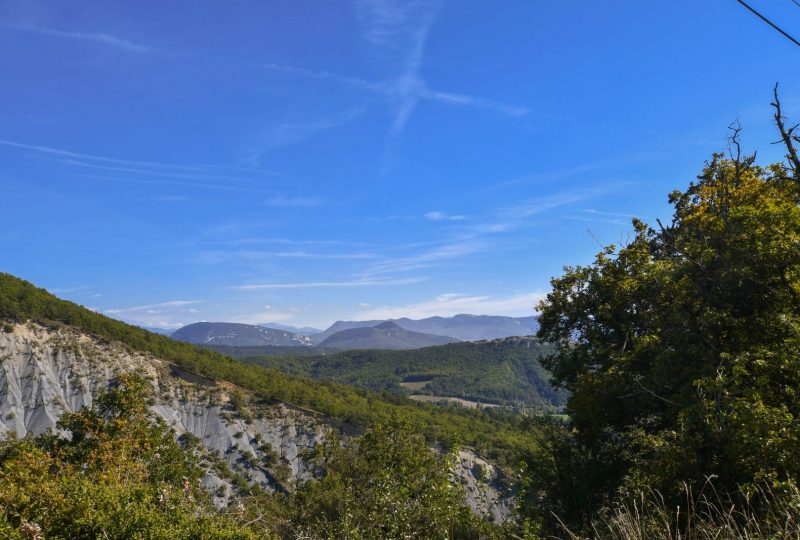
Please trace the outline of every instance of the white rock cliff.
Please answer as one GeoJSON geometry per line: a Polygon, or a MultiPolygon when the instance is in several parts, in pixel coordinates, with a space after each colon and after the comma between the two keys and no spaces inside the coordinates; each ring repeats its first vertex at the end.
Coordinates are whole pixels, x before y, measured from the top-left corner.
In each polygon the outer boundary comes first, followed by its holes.
{"type": "MultiPolygon", "coordinates": [[[[155,397],[152,411],[162,417],[187,444],[195,444],[207,472],[203,482],[212,493],[216,504],[226,505],[242,482],[259,484],[263,489],[290,491],[297,483],[311,477],[302,453],[314,448],[332,429],[341,429],[341,425],[299,408],[283,404],[267,404],[251,393],[224,382],[212,381],[181,370],[153,356],[131,351],[119,344],[102,342],[67,327],[53,329],[29,323],[12,325],[11,331],[0,331],[0,437],[38,435],[54,428],[61,414],[91,405],[98,393],[111,385],[118,374],[135,371],[148,381],[155,397]]],[[[469,504],[478,512],[503,522],[510,513],[511,498],[501,496],[494,467],[469,451],[461,450],[455,475],[466,487],[469,504]]]]}

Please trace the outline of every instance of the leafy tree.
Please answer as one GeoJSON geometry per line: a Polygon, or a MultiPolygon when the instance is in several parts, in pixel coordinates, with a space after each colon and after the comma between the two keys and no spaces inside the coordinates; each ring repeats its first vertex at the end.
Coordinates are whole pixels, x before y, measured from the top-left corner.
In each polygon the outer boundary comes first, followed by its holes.
{"type": "Polygon", "coordinates": [[[384,424],[376,426],[363,436],[344,445],[335,436],[318,448],[313,460],[320,480],[308,482],[300,487],[290,502],[293,514],[294,532],[315,537],[365,539],[434,538],[478,538],[492,531],[464,504],[464,491],[452,476],[454,454],[440,456],[426,446],[424,437],[414,431],[409,423],[396,419],[384,424]]]}
{"type": "Polygon", "coordinates": [[[190,453],[181,448],[164,422],[148,414],[144,382],[138,376],[124,375],[119,378],[119,386],[101,395],[95,406],[76,413],[66,413],[57,426],[66,436],[49,434],[34,438],[6,441],[0,447],[0,535],[4,538],[90,539],[101,538],[196,539],[252,539],[257,537],[249,530],[237,524],[233,517],[220,514],[210,505],[208,495],[198,483],[201,472],[190,453]]]}
{"type": "Polygon", "coordinates": [[[596,493],[612,493],[620,486],[627,489],[655,488],[677,496],[681,481],[697,486],[713,474],[717,488],[730,493],[765,480],[775,483],[800,475],[800,329],[800,176],[791,131],[785,129],[776,93],[776,122],[787,146],[789,166],[779,163],[761,168],[753,156],[741,156],[737,127],[733,132],[730,155],[714,154],[695,183],[668,197],[675,210],[671,225],[654,228],[634,219],[634,237],[625,247],[608,246],[590,266],[567,267],[563,276],[552,279],[552,290],[541,304],[539,338],[553,343],[556,349],[543,360],[557,382],[572,392],[567,408],[584,455],[597,473],[585,479],[596,493]]]}

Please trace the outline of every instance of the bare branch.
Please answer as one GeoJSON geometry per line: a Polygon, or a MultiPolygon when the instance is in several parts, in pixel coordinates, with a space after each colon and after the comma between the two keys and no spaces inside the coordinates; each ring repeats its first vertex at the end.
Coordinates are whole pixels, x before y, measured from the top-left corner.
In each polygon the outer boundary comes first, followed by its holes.
{"type": "Polygon", "coordinates": [[[787,129],[784,122],[786,118],[782,114],[781,106],[778,95],[778,83],[776,83],[774,89],[774,101],[772,105],[775,109],[774,119],[779,130],[782,140],[788,151],[787,158],[792,169],[796,179],[800,180],[800,160],[793,141],[800,142],[800,137],[793,134],[799,125],[796,125],[787,129]]]}

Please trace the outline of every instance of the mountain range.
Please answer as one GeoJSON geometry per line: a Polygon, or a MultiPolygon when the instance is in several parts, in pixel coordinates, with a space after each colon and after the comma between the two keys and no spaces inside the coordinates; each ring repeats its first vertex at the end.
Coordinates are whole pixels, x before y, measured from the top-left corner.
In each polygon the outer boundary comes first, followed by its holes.
{"type": "Polygon", "coordinates": [[[460,341],[451,337],[411,331],[404,328],[392,321],[387,321],[374,326],[353,328],[336,332],[319,343],[319,347],[339,350],[354,349],[412,349],[435,345],[440,345],[460,341]]]}
{"type": "Polygon", "coordinates": [[[307,335],[319,334],[323,331],[318,328],[306,326],[300,327],[278,323],[269,322],[267,323],[259,323],[258,326],[264,327],[291,332],[296,334],[307,335]]]}
{"type": "Polygon", "coordinates": [[[249,325],[237,323],[194,323],[171,333],[172,339],[208,346],[227,346],[231,347],[270,346],[297,347],[315,346],[337,350],[370,348],[381,349],[410,349],[461,341],[478,341],[530,335],[536,332],[537,325],[535,317],[515,317],[461,314],[451,317],[432,317],[416,320],[405,318],[386,320],[338,321],[322,332],[310,327],[295,327],[273,323],[258,325],[249,325]]]}
{"type": "Polygon", "coordinates": [[[274,346],[312,346],[310,338],[284,330],[273,329],[260,326],[236,323],[204,322],[198,322],[183,327],[172,333],[170,337],[178,341],[202,345],[253,346],[269,345],[274,346]]]}

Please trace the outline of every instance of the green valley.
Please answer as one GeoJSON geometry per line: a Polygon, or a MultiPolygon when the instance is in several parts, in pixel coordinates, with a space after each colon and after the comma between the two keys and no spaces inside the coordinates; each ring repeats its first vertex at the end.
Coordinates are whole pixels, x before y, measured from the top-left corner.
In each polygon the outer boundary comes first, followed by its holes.
{"type": "Polygon", "coordinates": [[[300,349],[296,356],[293,350],[284,348],[279,354],[266,352],[258,348],[217,348],[247,362],[279,370],[287,373],[403,395],[416,394],[460,398],[483,403],[507,406],[514,408],[547,411],[557,410],[565,404],[566,393],[553,389],[549,382],[550,374],[539,364],[539,359],[548,348],[541,345],[533,338],[507,338],[492,341],[474,342],[462,342],[411,350],[353,350],[308,357],[309,349],[300,349]]]}

